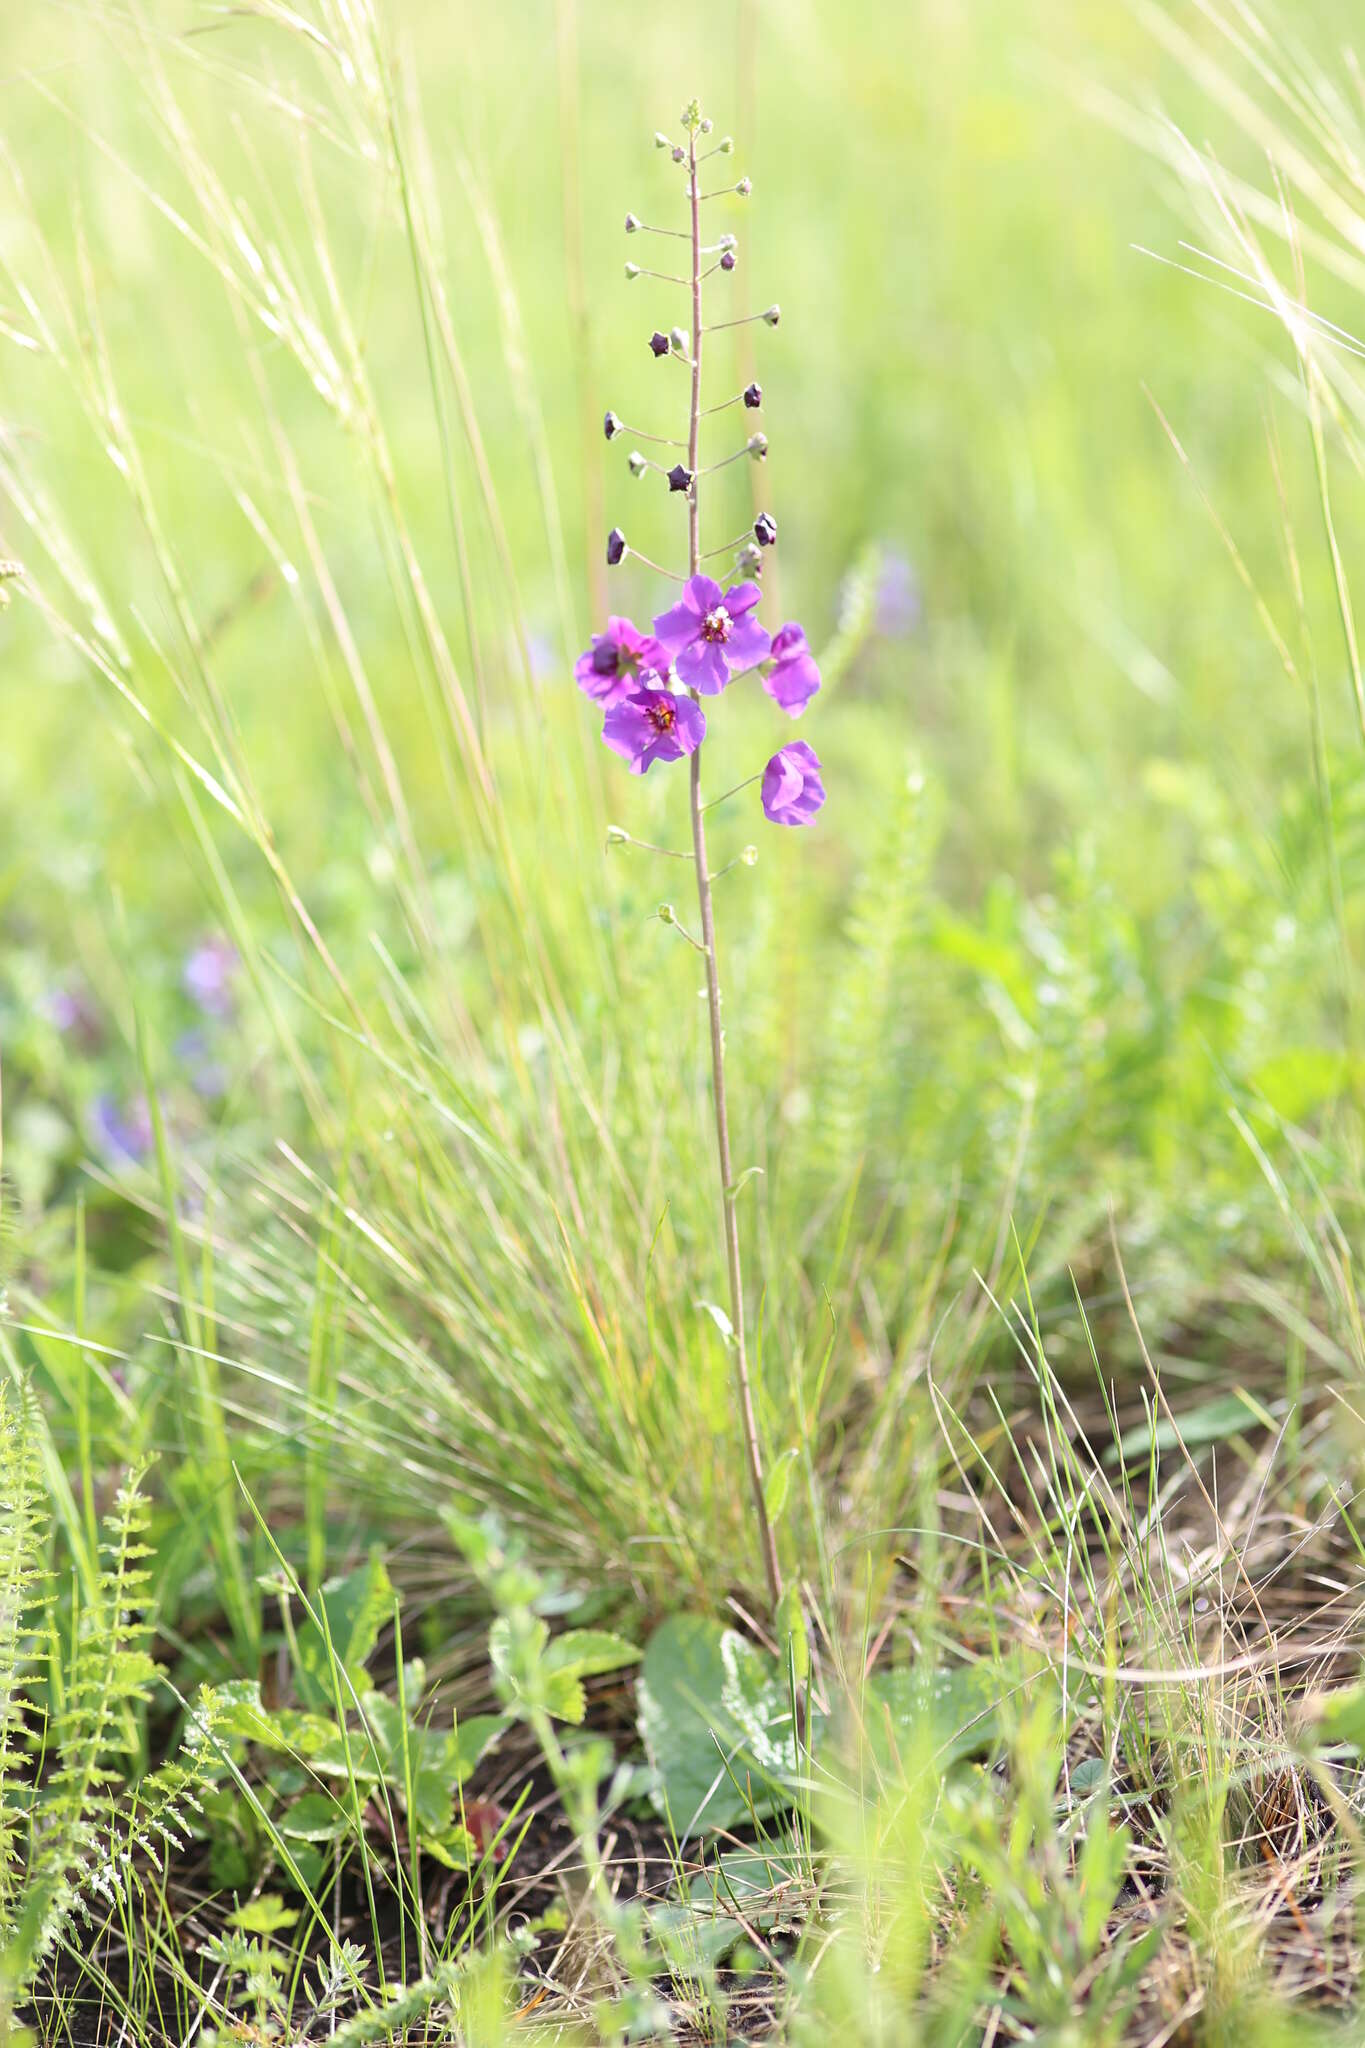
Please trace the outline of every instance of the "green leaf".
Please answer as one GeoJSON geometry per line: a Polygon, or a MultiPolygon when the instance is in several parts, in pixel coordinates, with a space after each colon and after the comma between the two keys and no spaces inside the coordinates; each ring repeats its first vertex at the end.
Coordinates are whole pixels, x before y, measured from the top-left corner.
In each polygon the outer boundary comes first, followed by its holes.
{"type": "Polygon", "coordinates": [[[349,1830],[351,1820],[344,1808],[335,1799],[322,1791],[306,1794],[293,1803],[278,1823],[281,1833],[290,1837],[312,1842],[329,1842],[339,1838],[349,1830]]]}
{"type": "Polygon", "coordinates": [[[279,1894],[264,1893],[227,1916],[227,1924],[247,1933],[271,1935],[294,1925],[299,1917],[298,1910],[286,1906],[279,1894]]]}
{"type": "Polygon", "coordinates": [[[549,1671],[567,1672],[578,1678],[604,1674],[640,1662],[641,1654],[638,1648],[623,1638],[608,1631],[589,1629],[576,1629],[565,1632],[550,1642],[543,1656],[544,1667],[549,1671]]]}
{"type": "Polygon", "coordinates": [[[874,1752],[886,1760],[916,1736],[932,1748],[935,1764],[941,1770],[953,1762],[990,1753],[1001,1740],[1003,1731],[1002,1707],[1018,1694],[1023,1674],[1013,1659],[937,1668],[919,1665],[874,1672],[867,1681],[863,1720],[874,1752]]]}
{"type": "MultiPolygon", "coordinates": [[[[323,1586],[318,1597],[325,1609],[334,1657],[358,1690],[363,1686],[365,1665],[373,1651],[380,1629],[393,1613],[394,1590],[378,1547],[372,1550],[364,1566],[323,1586]]],[[[322,1628],[309,1622],[299,1633],[300,1690],[312,1705],[333,1704],[335,1689],[322,1628]]],[[[346,1699],[346,1684],[338,1679],[342,1698],[346,1699]]]]}
{"type": "Polygon", "coordinates": [[[786,1802],[794,1755],[788,1676],[774,1660],[733,1631],[708,1618],[683,1615],[663,1623],[648,1643],[637,1693],[640,1732],[656,1776],[655,1803],[683,1837],[699,1826],[731,1827],[786,1802]]]}
{"type": "Polygon", "coordinates": [[[214,1724],[217,1734],[250,1743],[264,1749],[307,1759],[326,1749],[327,1745],[337,1739],[338,1732],[334,1720],[293,1710],[267,1709],[262,1702],[259,1683],[241,1679],[213,1688],[214,1724]]]}
{"type": "Polygon", "coordinates": [[[793,1467],[799,1453],[796,1446],[787,1449],[775,1462],[768,1473],[764,1486],[764,1503],[769,1522],[775,1527],[780,1520],[788,1498],[793,1467]]]}

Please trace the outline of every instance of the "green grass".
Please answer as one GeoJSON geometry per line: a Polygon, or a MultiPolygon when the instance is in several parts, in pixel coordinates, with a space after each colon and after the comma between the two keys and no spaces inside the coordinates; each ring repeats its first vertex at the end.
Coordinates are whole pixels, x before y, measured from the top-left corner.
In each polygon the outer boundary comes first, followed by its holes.
{"type": "MultiPolygon", "coordinates": [[[[119,3],[27,11],[6,39],[0,191],[0,557],[22,566],[0,620],[4,1374],[42,1534],[3,1502],[0,1748],[0,2024],[44,2039],[704,2039],[1258,2043],[1351,2029],[1358,1993],[1359,1730],[1344,1686],[1358,1668],[1360,1017],[1365,780],[1352,603],[1365,407],[1357,360],[1364,145],[1348,9],[1317,0],[1264,32],[1240,8],[942,5],[454,8],[333,0],[223,12],[119,3]],[[771,1630],[732,1405],[700,962],[658,905],[690,924],[686,870],[607,834],[684,845],[681,784],[617,772],[570,678],[603,595],[602,528],[672,560],[682,524],[599,436],[601,411],[677,433],[683,381],[642,346],[668,288],[622,278],[621,216],[668,203],[650,137],[698,90],[756,187],[717,211],[741,240],[742,305],[782,301],[783,323],[717,344],[715,377],[762,375],[779,617],[802,617],[826,671],[809,723],[831,794],[815,833],[770,833],[746,790],[712,827],[732,1109],[759,1422],[784,1571],[802,1591],[804,1631],[771,1630]],[[145,1615],[156,1663],[94,1685],[117,1737],[73,1731],[69,1674],[109,1587],[99,1532],[126,1474],[148,1462],[145,1615]],[[93,1841],[136,1822],[187,1733],[200,1782],[178,1846],[119,1865],[82,1922],[60,1909],[93,1841]],[[223,933],[241,960],[221,1015],[193,1001],[184,958],[223,933]]],[[[771,745],[769,706],[733,691],[707,750],[707,789],[740,783],[771,745]]],[[[751,511],[748,464],[721,473],[707,517],[738,531],[751,511]]],[[[610,603],[648,613],[659,586],[628,564],[610,603]]]]}

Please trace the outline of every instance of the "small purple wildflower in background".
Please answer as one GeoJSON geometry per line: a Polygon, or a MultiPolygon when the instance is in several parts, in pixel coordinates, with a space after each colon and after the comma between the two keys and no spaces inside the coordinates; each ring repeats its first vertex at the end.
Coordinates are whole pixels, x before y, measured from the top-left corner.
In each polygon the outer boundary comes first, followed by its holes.
{"type": "Polygon", "coordinates": [[[692,754],[705,736],[706,720],[701,708],[690,698],[665,690],[641,689],[609,708],[604,723],[602,736],[606,745],[627,760],[632,772],[643,775],[657,761],[673,761],[692,754]]]}
{"type": "Polygon", "coordinates": [[[808,743],[798,740],[785,745],[768,762],[763,775],[761,797],[763,809],[770,822],[785,826],[798,826],[810,824],[825,801],[826,793],[821,777],[819,760],[808,743]]]}
{"type": "Polygon", "coordinates": [[[100,1017],[90,997],[81,989],[60,983],[47,991],[39,1000],[39,1010],[61,1035],[75,1037],[86,1049],[95,1049],[102,1037],[100,1017]]]}
{"type": "Polygon", "coordinates": [[[809,650],[803,629],[798,624],[788,623],[772,638],[771,650],[775,665],[763,675],[763,687],[779,706],[792,717],[798,716],[821,686],[819,669],[809,650]]]}
{"type": "Polygon", "coordinates": [[[104,1093],[95,1098],[88,1113],[87,1123],[90,1139],[109,1164],[116,1166],[143,1161],[151,1151],[153,1139],[151,1115],[145,1099],[139,1097],[124,1108],[111,1095],[104,1093]]]}
{"type": "Polygon", "coordinates": [[[231,1015],[235,1006],[233,985],[240,966],[240,958],[235,947],[223,935],[212,935],[189,953],[183,968],[182,981],[186,994],[206,1014],[221,1018],[231,1015]]]}
{"type": "Polygon", "coordinates": [[[673,659],[680,682],[703,695],[715,695],[724,689],[732,676],[754,666],[769,653],[770,635],[752,615],[762,593],[756,583],[738,583],[723,593],[719,584],[709,576],[695,573],[686,584],[679,604],[654,619],[655,635],[673,659]]]}
{"type": "Polygon", "coordinates": [[[919,582],[909,558],[898,549],[888,548],[883,552],[876,594],[876,630],[885,637],[900,638],[912,633],[920,622],[922,611],[922,595],[919,582]]]}
{"type": "Polygon", "coordinates": [[[185,1066],[191,1086],[196,1094],[206,1101],[217,1101],[227,1093],[229,1082],[228,1070],[224,1063],[215,1057],[204,1032],[192,1031],[181,1036],[175,1047],[176,1055],[185,1066]]]}
{"type": "Polygon", "coordinates": [[[590,646],[575,664],[575,680],[586,695],[607,707],[632,693],[645,673],[661,678],[667,674],[670,659],[657,640],[640,632],[627,617],[610,616],[604,633],[594,636],[590,646]]]}

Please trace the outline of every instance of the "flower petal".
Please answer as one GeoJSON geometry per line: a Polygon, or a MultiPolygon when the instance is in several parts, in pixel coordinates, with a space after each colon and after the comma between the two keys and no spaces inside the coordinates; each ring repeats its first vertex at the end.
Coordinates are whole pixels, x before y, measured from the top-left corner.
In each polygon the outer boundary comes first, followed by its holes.
{"type": "Polygon", "coordinates": [[[766,658],[770,650],[770,635],[756,618],[746,614],[734,620],[729,638],[724,644],[725,658],[731,670],[737,672],[747,669],[766,658]]]}
{"type": "Polygon", "coordinates": [[[731,587],[725,594],[723,602],[732,619],[736,619],[742,614],[752,609],[759,601],[762,592],[757,582],[745,581],[731,587]]]}
{"type": "Polygon", "coordinates": [[[679,680],[687,687],[696,689],[702,694],[719,694],[729,681],[730,673],[721,643],[696,640],[681,650],[676,656],[675,665],[679,680]]]}

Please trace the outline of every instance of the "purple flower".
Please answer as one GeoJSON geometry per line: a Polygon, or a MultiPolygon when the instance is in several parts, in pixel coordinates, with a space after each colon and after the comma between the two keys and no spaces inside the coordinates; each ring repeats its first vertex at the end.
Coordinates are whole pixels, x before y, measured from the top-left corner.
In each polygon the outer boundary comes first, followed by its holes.
{"type": "Polygon", "coordinates": [[[175,1047],[176,1054],[186,1067],[192,1088],[202,1098],[209,1101],[219,1100],[227,1093],[229,1082],[228,1070],[220,1060],[214,1058],[208,1041],[201,1031],[192,1031],[181,1036],[175,1047]]]}
{"type": "Polygon", "coordinates": [[[655,761],[674,761],[692,753],[700,744],[707,728],[704,713],[690,698],[667,690],[641,689],[608,709],[601,734],[606,745],[626,759],[633,773],[644,774],[655,761]]]}
{"type": "Polygon", "coordinates": [[[781,708],[793,717],[798,716],[821,686],[819,669],[809,650],[803,630],[798,624],[788,623],[772,638],[771,651],[776,663],[763,677],[763,687],[781,708]]]}
{"type": "Polygon", "coordinates": [[[900,550],[888,549],[883,556],[877,590],[876,630],[887,637],[903,637],[915,629],[921,617],[922,597],[919,583],[910,560],[900,550]]]}
{"type": "Polygon", "coordinates": [[[39,1002],[40,1011],[59,1033],[72,1036],[88,1049],[96,1048],[101,1038],[100,1019],[92,1001],[83,989],[66,985],[57,985],[46,992],[39,1002]]]}
{"type": "Polygon", "coordinates": [[[575,664],[575,680],[586,695],[608,707],[635,691],[643,674],[665,677],[669,666],[669,656],[656,639],[641,633],[627,617],[611,616],[604,633],[594,636],[590,647],[575,664]]]}
{"type": "Polygon", "coordinates": [[[145,1099],[138,1098],[124,1109],[109,1094],[101,1094],[91,1105],[88,1115],[88,1127],[92,1141],[112,1166],[143,1160],[150,1153],[153,1140],[151,1116],[145,1099]]]}
{"type": "Polygon", "coordinates": [[[759,585],[749,582],[737,584],[723,594],[718,583],[709,576],[698,574],[686,584],[679,604],[653,620],[656,635],[674,661],[679,681],[703,694],[719,694],[735,674],[752,667],[767,656],[770,648],[770,635],[751,614],[760,597],[759,585]]]}
{"type": "Polygon", "coordinates": [[[195,948],[186,959],[182,976],[184,989],[193,1002],[207,1014],[219,1017],[229,1016],[234,1008],[233,981],[241,963],[236,948],[222,935],[214,935],[195,948]]]}
{"type": "Polygon", "coordinates": [[[826,793],[821,777],[819,761],[812,748],[803,740],[784,745],[769,761],[763,774],[761,796],[763,809],[770,822],[787,827],[810,824],[825,801],[826,793]]]}

